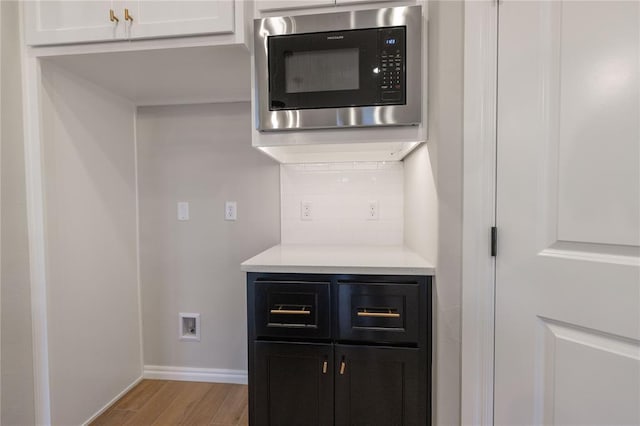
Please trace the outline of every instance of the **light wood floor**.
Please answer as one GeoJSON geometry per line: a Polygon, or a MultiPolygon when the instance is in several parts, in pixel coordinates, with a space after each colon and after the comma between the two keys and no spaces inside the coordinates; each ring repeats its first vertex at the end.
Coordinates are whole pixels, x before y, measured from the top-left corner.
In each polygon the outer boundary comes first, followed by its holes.
{"type": "Polygon", "coordinates": [[[205,425],[228,426],[248,425],[247,398],[247,385],[153,380],[144,380],[126,394],[93,422],[91,426],[131,425],[135,426],[158,425],[205,425]]]}

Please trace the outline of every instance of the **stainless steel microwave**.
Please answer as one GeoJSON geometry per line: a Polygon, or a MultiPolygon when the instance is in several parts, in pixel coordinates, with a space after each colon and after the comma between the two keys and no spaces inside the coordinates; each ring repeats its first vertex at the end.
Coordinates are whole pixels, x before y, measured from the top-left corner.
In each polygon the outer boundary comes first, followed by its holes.
{"type": "Polygon", "coordinates": [[[260,131],[281,131],[303,129],[414,125],[420,124],[422,116],[422,6],[408,6],[334,13],[258,19],[254,21],[256,128],[260,131]]]}

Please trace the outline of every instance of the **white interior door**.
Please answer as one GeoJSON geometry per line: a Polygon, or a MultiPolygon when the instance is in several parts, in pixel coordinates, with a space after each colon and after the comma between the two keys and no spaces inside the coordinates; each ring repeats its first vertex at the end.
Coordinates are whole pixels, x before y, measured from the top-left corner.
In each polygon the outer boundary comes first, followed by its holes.
{"type": "Polygon", "coordinates": [[[497,183],[498,254],[496,260],[495,425],[542,424],[577,425],[597,424],[640,425],[640,84],[640,3],[636,1],[506,1],[499,5],[497,183]]]}

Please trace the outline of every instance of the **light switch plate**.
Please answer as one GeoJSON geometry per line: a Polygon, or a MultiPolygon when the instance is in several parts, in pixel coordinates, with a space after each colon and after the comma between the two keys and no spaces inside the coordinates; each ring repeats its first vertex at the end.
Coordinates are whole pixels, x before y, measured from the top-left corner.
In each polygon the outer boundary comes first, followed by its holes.
{"type": "Polygon", "coordinates": [[[190,219],[189,214],[189,203],[187,202],[178,202],[177,205],[177,219],[180,221],[187,221],[190,219]]]}
{"type": "Polygon", "coordinates": [[[226,201],[225,204],[225,220],[233,221],[237,220],[237,203],[234,201],[226,201]]]}

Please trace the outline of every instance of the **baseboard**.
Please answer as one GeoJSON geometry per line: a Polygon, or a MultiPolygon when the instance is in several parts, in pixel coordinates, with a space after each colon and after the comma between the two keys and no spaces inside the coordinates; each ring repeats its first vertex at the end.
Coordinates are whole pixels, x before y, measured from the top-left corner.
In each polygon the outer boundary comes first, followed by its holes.
{"type": "Polygon", "coordinates": [[[129,385],[104,406],[97,412],[86,421],[81,426],[86,426],[95,420],[116,402],[134,387],[143,380],[143,376],[141,376],[136,379],[129,385]]]}
{"type": "Polygon", "coordinates": [[[243,370],[218,369],[212,368],[197,368],[166,366],[144,365],[143,378],[148,379],[177,380],[175,381],[189,381],[223,383],[247,384],[248,380],[247,371],[243,370]]]}

